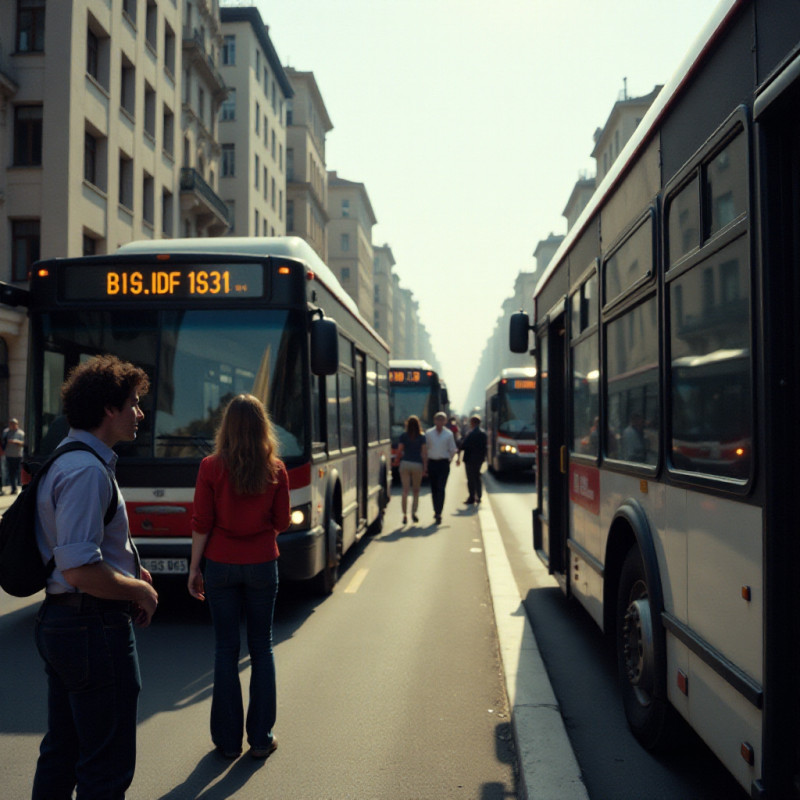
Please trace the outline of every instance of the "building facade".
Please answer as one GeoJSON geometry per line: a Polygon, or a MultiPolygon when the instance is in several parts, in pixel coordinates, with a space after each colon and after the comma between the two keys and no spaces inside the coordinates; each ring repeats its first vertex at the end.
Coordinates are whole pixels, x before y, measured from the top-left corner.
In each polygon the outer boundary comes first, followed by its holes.
{"type": "Polygon", "coordinates": [[[387,244],[377,246],[373,246],[374,304],[374,326],[376,330],[393,350],[394,295],[393,269],[395,262],[391,247],[387,244]]]}
{"type": "Polygon", "coordinates": [[[337,276],[343,287],[355,301],[363,317],[370,321],[374,320],[374,256],[372,242],[372,229],[377,221],[364,184],[344,179],[334,171],[328,173],[328,264],[337,276]]]}
{"type": "MultiPolygon", "coordinates": [[[[222,40],[217,0],[6,0],[0,4],[0,176],[0,280],[26,286],[28,267],[39,258],[110,253],[128,241],[163,237],[219,235],[228,229],[228,210],[216,192],[220,150],[216,139],[217,113],[226,89],[216,65],[222,40]]],[[[26,318],[22,313],[4,306],[0,314],[0,422],[10,414],[21,417],[24,405],[27,346],[26,318]]]]}
{"type": "Polygon", "coordinates": [[[257,7],[221,8],[223,39],[220,68],[229,92],[222,105],[219,118],[219,133],[221,148],[220,192],[232,214],[233,223],[229,234],[240,236],[281,236],[286,234],[286,105],[294,94],[257,7]]]}
{"type": "Polygon", "coordinates": [[[288,67],[285,71],[295,95],[287,101],[287,139],[286,162],[287,188],[286,234],[301,236],[313,247],[323,261],[328,263],[327,226],[329,219],[327,210],[328,194],[325,148],[326,136],[333,128],[318,86],[312,72],[301,72],[288,67]]]}

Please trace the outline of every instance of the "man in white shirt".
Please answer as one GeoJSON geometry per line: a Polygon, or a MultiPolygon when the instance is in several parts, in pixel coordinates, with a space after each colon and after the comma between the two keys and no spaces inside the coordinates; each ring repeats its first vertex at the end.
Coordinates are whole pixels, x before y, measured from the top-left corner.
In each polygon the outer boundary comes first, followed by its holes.
{"type": "Polygon", "coordinates": [[[434,417],[434,427],[426,431],[426,440],[428,459],[428,472],[436,524],[440,524],[445,495],[445,488],[450,469],[450,462],[453,456],[457,457],[457,465],[461,463],[454,437],[452,432],[445,427],[447,420],[446,413],[438,412],[434,417]]]}

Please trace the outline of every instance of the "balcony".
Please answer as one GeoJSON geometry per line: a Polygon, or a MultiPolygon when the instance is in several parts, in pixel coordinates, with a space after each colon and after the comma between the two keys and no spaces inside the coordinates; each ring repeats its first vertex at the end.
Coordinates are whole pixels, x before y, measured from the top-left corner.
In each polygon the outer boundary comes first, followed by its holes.
{"type": "Polygon", "coordinates": [[[210,88],[212,95],[217,103],[221,103],[227,93],[225,82],[213,59],[206,51],[203,38],[198,30],[184,27],[182,34],[182,45],[184,53],[184,65],[191,64],[210,88]]]}
{"type": "Polygon", "coordinates": [[[180,199],[182,212],[195,215],[197,227],[205,230],[209,236],[221,236],[231,228],[231,217],[230,210],[198,172],[193,168],[183,167],[180,172],[180,199]]]}

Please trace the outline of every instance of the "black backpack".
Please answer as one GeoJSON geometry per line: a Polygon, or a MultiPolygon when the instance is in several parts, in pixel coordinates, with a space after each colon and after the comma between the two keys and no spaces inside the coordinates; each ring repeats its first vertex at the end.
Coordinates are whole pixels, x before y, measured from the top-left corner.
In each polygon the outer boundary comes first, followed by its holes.
{"type": "MultiPolygon", "coordinates": [[[[71,442],[57,449],[44,461],[29,483],[16,498],[0,519],[0,587],[9,594],[18,597],[27,597],[45,588],[47,579],[53,570],[56,563],[52,557],[47,564],[43,563],[36,541],[35,528],[38,484],[56,458],[68,452],[80,450],[92,453],[105,465],[99,455],[89,446],[80,442],[71,442]]],[[[117,510],[117,494],[116,487],[104,519],[104,525],[108,525],[117,510]]]]}

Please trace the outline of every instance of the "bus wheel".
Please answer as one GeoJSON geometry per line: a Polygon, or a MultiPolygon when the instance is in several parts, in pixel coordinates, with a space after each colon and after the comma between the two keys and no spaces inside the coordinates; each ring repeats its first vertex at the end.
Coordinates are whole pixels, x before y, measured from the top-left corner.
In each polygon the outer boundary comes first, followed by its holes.
{"type": "Polygon", "coordinates": [[[658,634],[642,559],[637,548],[632,548],[626,557],[621,571],[616,614],[616,640],[619,676],[624,709],[630,729],[639,742],[648,750],[658,749],[666,742],[669,710],[664,691],[659,691],[659,683],[663,684],[666,668],[663,652],[656,639],[658,634]]]}
{"type": "Polygon", "coordinates": [[[332,515],[327,519],[326,565],[316,577],[316,581],[318,592],[323,595],[331,594],[335,585],[338,581],[338,573],[343,547],[342,527],[332,515]]]}

